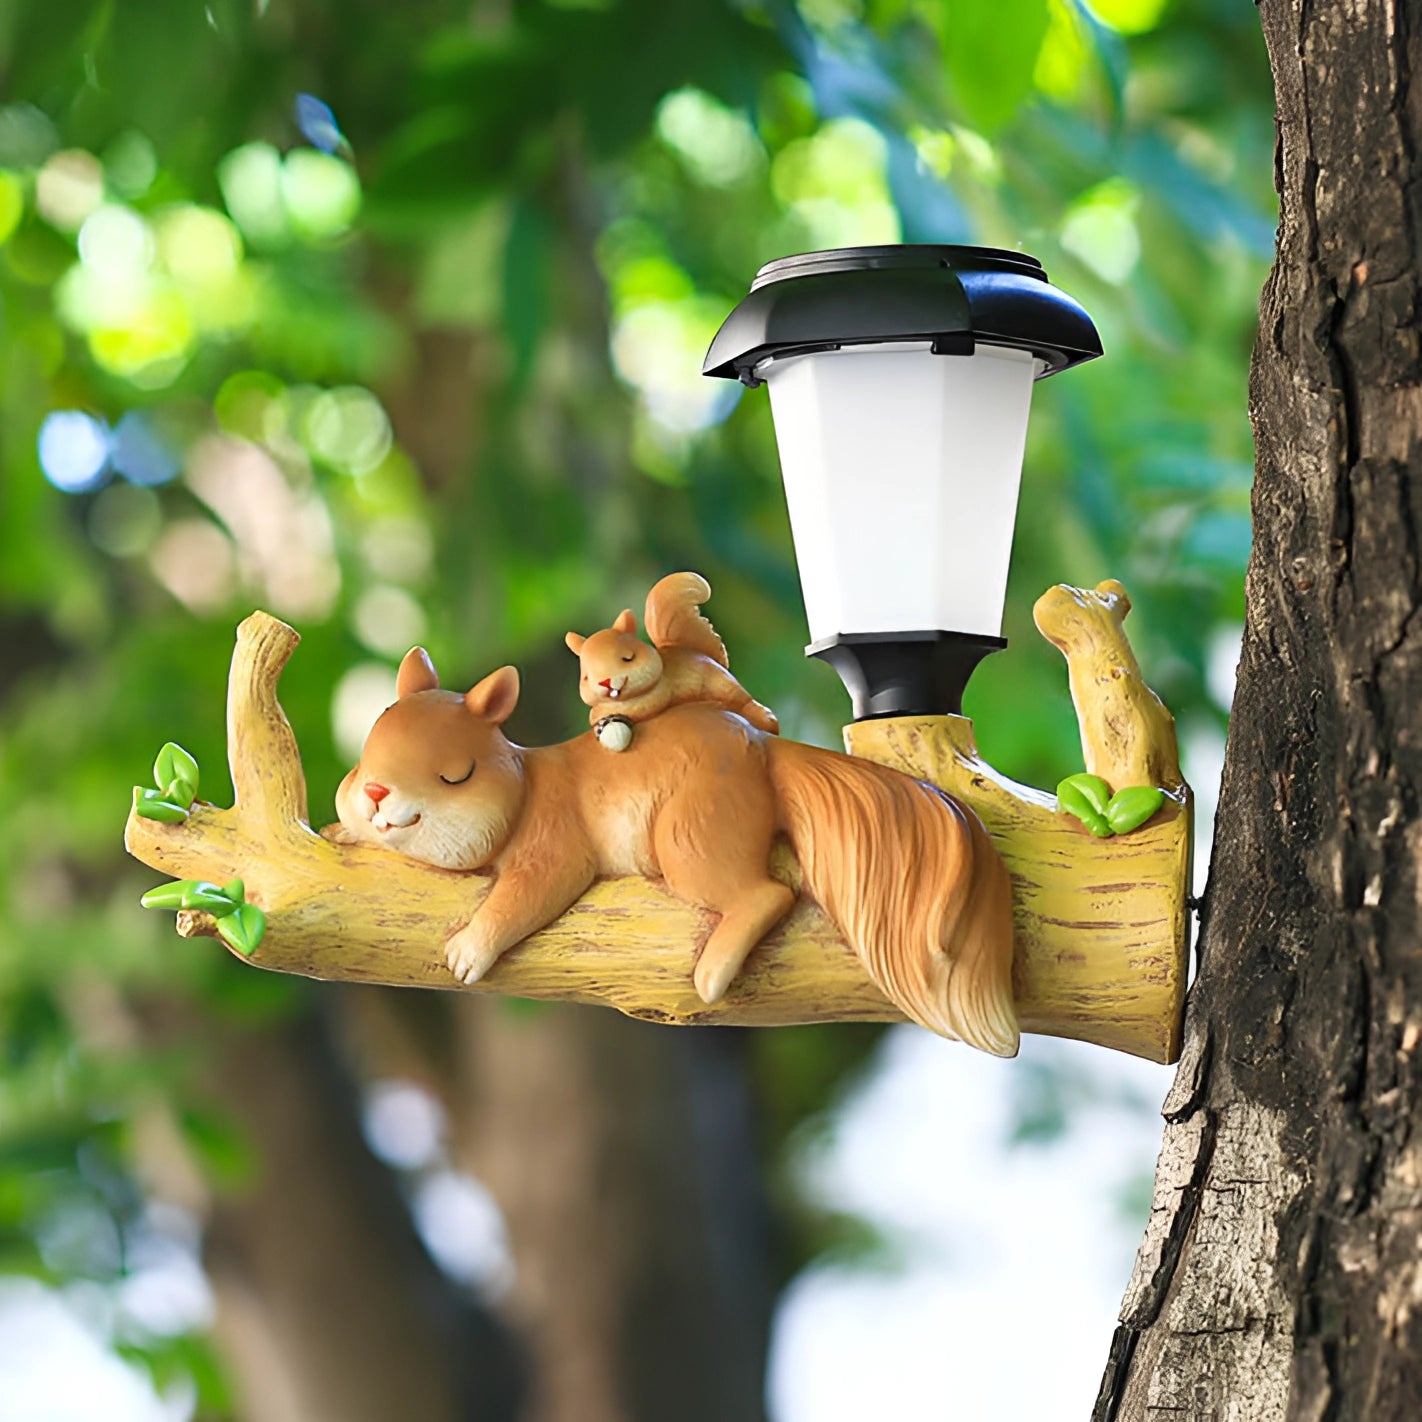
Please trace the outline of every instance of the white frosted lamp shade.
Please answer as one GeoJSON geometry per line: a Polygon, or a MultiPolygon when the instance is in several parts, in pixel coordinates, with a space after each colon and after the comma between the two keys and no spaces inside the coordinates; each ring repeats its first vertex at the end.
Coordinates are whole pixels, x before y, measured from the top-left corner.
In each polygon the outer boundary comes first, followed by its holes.
{"type": "Polygon", "coordinates": [[[764,267],[711,342],[702,373],[768,387],[811,638],[809,653],[830,662],[844,679],[859,717],[957,712],[968,677],[980,657],[1003,646],[1000,632],[1033,382],[1101,355],[1100,339],[1087,312],[1050,283],[1039,261],[1021,252],[961,246],[909,245],[836,249],[783,258],[764,267]]]}
{"type": "Polygon", "coordinates": [[[981,345],[971,355],[934,354],[928,342],[869,344],[770,359],[755,370],[769,389],[791,524],[812,642],[845,635],[939,630],[999,637],[1036,362],[1030,351],[981,345]]]}

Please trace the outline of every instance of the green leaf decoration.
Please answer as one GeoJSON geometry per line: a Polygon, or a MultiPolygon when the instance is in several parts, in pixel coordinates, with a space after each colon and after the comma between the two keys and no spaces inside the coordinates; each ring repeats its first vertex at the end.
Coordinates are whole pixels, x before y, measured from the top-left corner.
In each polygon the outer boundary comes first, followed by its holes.
{"type": "Polygon", "coordinates": [[[183,897],[182,907],[187,910],[207,912],[219,918],[233,913],[239,906],[216,885],[207,881],[191,881],[191,885],[183,897]]]}
{"type": "Polygon", "coordinates": [[[164,797],[169,801],[190,809],[196,794],[196,787],[194,783],[179,776],[164,788],[164,797]]]}
{"type": "Polygon", "coordinates": [[[188,806],[167,799],[161,791],[134,786],[134,796],[133,807],[135,812],[142,817],[166,823],[182,823],[188,816],[188,806]]]}
{"type": "Polygon", "coordinates": [[[1125,834],[1143,825],[1159,810],[1165,799],[1163,791],[1154,787],[1128,787],[1120,790],[1112,798],[1106,810],[1106,817],[1114,834],[1125,834]]]}
{"type": "Polygon", "coordinates": [[[158,886],[144,894],[140,902],[145,908],[200,911],[209,913],[218,918],[231,914],[241,905],[241,898],[233,896],[209,881],[182,880],[158,886]]]}
{"type": "Polygon", "coordinates": [[[250,957],[261,943],[266,928],[266,916],[260,908],[250,904],[243,904],[229,915],[219,919],[217,926],[219,933],[227,943],[243,956],[250,957]]]}
{"type": "Polygon", "coordinates": [[[245,886],[243,880],[239,878],[235,878],[223,887],[222,891],[236,906],[245,903],[245,886]]]}
{"type": "MultiPolygon", "coordinates": [[[[174,781],[183,781],[191,785],[194,796],[200,782],[199,767],[194,757],[182,747],[170,741],[162,747],[154,764],[154,781],[157,786],[171,788],[174,781]]],[[[186,803],[191,804],[191,794],[186,803]]]]}
{"type": "Polygon", "coordinates": [[[1084,802],[1098,815],[1105,815],[1111,796],[1110,785],[1101,777],[1086,773],[1080,773],[1063,780],[1058,787],[1058,798],[1062,800],[1064,789],[1075,804],[1084,802]]]}
{"type": "Polygon", "coordinates": [[[184,908],[183,897],[194,885],[195,881],[171,881],[147,891],[142,897],[140,903],[144,908],[176,911],[184,908]]]}
{"type": "Polygon", "coordinates": [[[1125,787],[1112,795],[1108,783],[1096,776],[1082,773],[1064,779],[1057,787],[1059,808],[1081,820],[1093,835],[1103,838],[1130,832],[1144,824],[1158,811],[1165,799],[1164,792],[1154,787],[1125,787]]]}
{"type": "Polygon", "coordinates": [[[1110,798],[1110,790],[1106,782],[1098,777],[1083,773],[1064,779],[1057,788],[1059,808],[1081,820],[1091,833],[1098,837],[1109,837],[1113,832],[1104,813],[1110,798]]]}

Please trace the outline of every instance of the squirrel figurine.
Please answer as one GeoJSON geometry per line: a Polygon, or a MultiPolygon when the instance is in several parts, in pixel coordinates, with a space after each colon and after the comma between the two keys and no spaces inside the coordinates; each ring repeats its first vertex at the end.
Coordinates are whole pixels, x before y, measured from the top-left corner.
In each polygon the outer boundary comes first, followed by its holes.
{"type": "Polygon", "coordinates": [[[806,891],[824,908],[885,994],[914,1021],[996,1055],[1015,1055],[1019,1031],[1012,1000],[1013,911],[1007,872],[977,816],[946,793],[885,766],[778,738],[714,703],[675,705],[639,725],[636,745],[626,754],[608,757],[591,732],[548,748],[526,749],[508,741],[500,728],[518,703],[519,673],[504,666],[463,695],[442,689],[427,653],[416,647],[401,662],[396,701],[378,719],[335,799],[340,821],[352,841],[385,847],[448,870],[492,870],[495,882],[471,918],[444,945],[449,969],[464,983],[481,979],[503,953],[566,911],[599,876],[659,875],[673,894],[720,915],[693,968],[695,990],[709,1004],[723,996],[757,943],[794,905],[797,893],[770,873],[771,844],[783,833],[799,859],[806,891]]]}
{"type": "Polygon", "coordinates": [[[778,735],[779,724],[774,712],[751,697],[730,672],[725,644],[699,608],[711,595],[709,583],[693,571],[664,576],[650,591],[645,605],[645,623],[651,646],[637,635],[637,620],[630,608],[621,612],[610,627],[585,637],[570,631],[564,641],[581,661],[579,696],[591,708],[589,720],[604,748],[621,751],[631,744],[633,724],[648,720],[674,705],[709,701],[739,714],[760,730],[778,735]]]}

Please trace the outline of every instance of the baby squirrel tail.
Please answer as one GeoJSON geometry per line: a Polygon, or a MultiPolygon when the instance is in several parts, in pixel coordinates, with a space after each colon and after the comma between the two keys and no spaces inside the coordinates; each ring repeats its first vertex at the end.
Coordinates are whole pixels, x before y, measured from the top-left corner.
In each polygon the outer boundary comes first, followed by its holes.
{"type": "Polygon", "coordinates": [[[676,646],[706,655],[724,667],[729,668],[728,656],[723,642],[711,623],[700,611],[700,605],[710,597],[711,589],[705,579],[695,572],[680,572],[663,577],[650,591],[645,607],[645,628],[652,643],[659,649],[676,646]]]}

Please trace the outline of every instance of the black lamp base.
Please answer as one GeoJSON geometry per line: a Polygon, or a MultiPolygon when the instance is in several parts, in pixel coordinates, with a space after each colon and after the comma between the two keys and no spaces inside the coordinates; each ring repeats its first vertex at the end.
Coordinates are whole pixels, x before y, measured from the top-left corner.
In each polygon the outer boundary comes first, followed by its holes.
{"type": "Polygon", "coordinates": [[[806,655],[823,660],[835,668],[851,697],[855,720],[914,715],[961,714],[961,696],[974,669],[985,656],[1008,645],[1003,638],[939,630],[870,634],[842,634],[818,641],[806,648],[806,655]]]}

